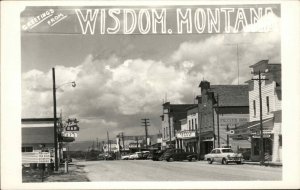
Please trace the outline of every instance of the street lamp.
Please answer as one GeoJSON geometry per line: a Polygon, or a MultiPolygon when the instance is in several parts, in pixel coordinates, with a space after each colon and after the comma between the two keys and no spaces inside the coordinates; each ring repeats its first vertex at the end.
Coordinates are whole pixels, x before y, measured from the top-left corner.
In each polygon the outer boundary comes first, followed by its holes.
{"type": "Polygon", "coordinates": [[[53,103],[54,119],[54,140],[55,156],[55,171],[58,171],[58,156],[57,151],[58,151],[57,132],[57,124],[56,107],[56,89],[57,89],[64,85],[72,83],[72,87],[75,87],[76,85],[75,81],[70,82],[66,83],[63,84],[57,87],[56,88],[55,77],[55,68],[52,68],[53,87],[53,103]]]}

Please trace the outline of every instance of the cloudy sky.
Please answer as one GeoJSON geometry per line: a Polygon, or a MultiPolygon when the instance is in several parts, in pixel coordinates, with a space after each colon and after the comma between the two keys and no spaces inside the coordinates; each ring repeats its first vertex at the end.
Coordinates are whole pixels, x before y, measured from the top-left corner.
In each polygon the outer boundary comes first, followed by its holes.
{"type": "MultiPolygon", "coordinates": [[[[101,139],[106,139],[106,130],[113,137],[123,131],[125,135],[144,134],[144,129],[141,125],[141,118],[149,118],[151,125],[149,129],[149,134],[157,134],[161,128],[160,117],[162,113],[162,103],[165,96],[172,103],[193,103],[195,95],[200,93],[198,86],[202,79],[208,80],[213,84],[238,84],[236,44],[239,44],[239,52],[240,84],[251,78],[249,66],[263,59],[268,59],[274,63],[280,63],[280,14],[273,14],[259,20],[258,23],[271,22],[273,27],[272,32],[262,33],[254,33],[242,32],[238,34],[198,34],[166,35],[89,35],[67,34],[55,34],[50,32],[45,34],[34,33],[30,34],[23,32],[21,37],[22,71],[22,118],[53,117],[52,76],[52,66],[56,71],[56,86],[71,81],[76,81],[77,86],[73,88],[69,85],[62,86],[57,91],[57,111],[62,114],[64,118],[75,117],[79,120],[80,131],[77,141],[101,139]]],[[[58,23],[55,27],[64,27],[62,23],[58,23]]],[[[247,27],[255,27],[254,24],[247,27]]]]}

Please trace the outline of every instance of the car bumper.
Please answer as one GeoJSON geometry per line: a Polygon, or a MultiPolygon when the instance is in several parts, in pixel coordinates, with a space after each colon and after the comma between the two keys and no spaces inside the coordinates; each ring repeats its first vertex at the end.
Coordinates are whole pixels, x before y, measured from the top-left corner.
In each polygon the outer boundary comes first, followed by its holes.
{"type": "Polygon", "coordinates": [[[242,158],[238,157],[228,157],[227,160],[227,162],[241,162],[242,160],[242,158]]]}

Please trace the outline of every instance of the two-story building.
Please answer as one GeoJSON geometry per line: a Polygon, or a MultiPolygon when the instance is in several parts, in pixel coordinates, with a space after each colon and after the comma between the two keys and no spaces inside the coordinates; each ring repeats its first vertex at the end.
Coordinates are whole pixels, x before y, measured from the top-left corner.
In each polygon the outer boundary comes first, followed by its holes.
{"type": "Polygon", "coordinates": [[[248,121],[249,108],[248,103],[248,85],[212,85],[207,81],[201,81],[199,86],[201,89],[201,96],[197,96],[198,103],[199,117],[199,122],[198,126],[200,127],[199,132],[201,135],[201,156],[210,152],[213,148],[218,147],[223,147],[228,146],[236,149],[239,147],[250,147],[250,143],[238,144],[234,143],[228,136],[229,132],[238,125],[245,123],[248,121]]]}
{"type": "Polygon", "coordinates": [[[176,135],[175,137],[176,131],[181,131],[181,124],[180,120],[186,118],[187,114],[187,108],[188,108],[195,105],[193,104],[170,104],[170,102],[167,102],[163,104],[163,115],[161,115],[162,125],[162,149],[164,149],[168,147],[175,147],[176,141],[176,135]]]}
{"type": "Polygon", "coordinates": [[[181,124],[181,129],[176,131],[176,148],[183,149],[188,152],[198,152],[198,148],[197,150],[198,144],[198,131],[198,105],[196,104],[186,109],[187,113],[187,114],[186,118],[180,120],[181,124]]]}
{"type": "Polygon", "coordinates": [[[275,162],[281,162],[282,160],[281,154],[282,144],[281,121],[281,99],[282,101],[281,92],[281,64],[270,64],[268,60],[263,60],[249,67],[252,69],[253,79],[255,80],[249,80],[249,114],[250,114],[248,126],[250,130],[251,142],[251,158],[254,162],[260,160],[260,139],[261,135],[260,130],[260,103],[262,107],[263,140],[264,146],[264,152],[270,155],[268,160],[275,162]],[[259,81],[257,80],[259,77],[259,71],[261,74],[261,94],[261,103],[259,96],[259,81]]]}

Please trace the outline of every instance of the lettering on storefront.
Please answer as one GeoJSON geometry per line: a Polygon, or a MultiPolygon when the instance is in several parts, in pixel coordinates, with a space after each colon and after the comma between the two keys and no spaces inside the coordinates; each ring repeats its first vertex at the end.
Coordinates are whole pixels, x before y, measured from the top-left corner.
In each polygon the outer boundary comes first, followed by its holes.
{"type": "Polygon", "coordinates": [[[236,116],[221,116],[219,120],[219,125],[223,127],[227,127],[227,126],[232,128],[233,127],[240,125],[241,125],[248,122],[250,120],[245,116],[246,117],[236,116]]]}
{"type": "Polygon", "coordinates": [[[141,144],[140,143],[136,144],[138,143],[130,143],[128,147],[130,148],[134,148],[141,147],[141,144]],[[138,146],[137,147],[137,145],[138,145],[138,146]]]}
{"type": "Polygon", "coordinates": [[[176,133],[176,137],[180,139],[189,138],[197,137],[196,136],[196,132],[194,131],[180,131],[176,133]]]}

